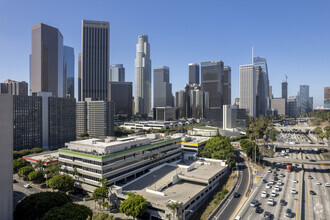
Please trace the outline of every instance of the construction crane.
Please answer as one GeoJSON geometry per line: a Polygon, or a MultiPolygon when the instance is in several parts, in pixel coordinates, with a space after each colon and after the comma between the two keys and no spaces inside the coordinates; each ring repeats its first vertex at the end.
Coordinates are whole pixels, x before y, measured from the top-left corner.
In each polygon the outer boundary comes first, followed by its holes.
{"type": "Polygon", "coordinates": [[[287,82],[288,76],[285,74],[286,81],[284,82],[287,82]]]}

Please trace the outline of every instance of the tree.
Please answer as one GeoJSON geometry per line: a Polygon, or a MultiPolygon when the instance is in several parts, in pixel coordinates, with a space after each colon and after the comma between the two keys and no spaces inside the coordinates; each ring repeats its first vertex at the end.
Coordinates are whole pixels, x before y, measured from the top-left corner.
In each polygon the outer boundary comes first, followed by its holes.
{"type": "Polygon", "coordinates": [[[99,212],[101,213],[97,213],[93,214],[92,219],[93,220],[115,220],[115,217],[112,215],[107,214],[109,213],[103,212],[99,212]]]}
{"type": "Polygon", "coordinates": [[[109,188],[106,186],[102,186],[104,187],[99,187],[94,190],[93,194],[92,198],[93,196],[93,199],[102,199],[103,203],[104,201],[104,199],[108,197],[109,193],[109,188]]]}
{"type": "Polygon", "coordinates": [[[34,168],[30,166],[27,166],[20,168],[18,171],[19,176],[24,177],[22,178],[27,179],[29,174],[33,171],[34,171],[34,168]]]}
{"type": "Polygon", "coordinates": [[[143,216],[141,215],[146,211],[148,204],[147,200],[140,195],[135,194],[131,193],[133,194],[129,194],[128,198],[123,201],[120,205],[119,209],[120,211],[128,216],[131,216],[135,218],[139,216],[143,216]]]}
{"type": "Polygon", "coordinates": [[[85,220],[92,217],[93,213],[91,209],[84,205],[81,205],[73,203],[67,203],[60,207],[55,207],[50,210],[45,214],[41,220],[50,220],[48,219],[57,220],[65,220],[70,219],[81,220],[85,220]]]}
{"type": "Polygon", "coordinates": [[[48,166],[46,170],[47,176],[47,178],[49,173],[50,175],[48,176],[52,177],[56,175],[59,175],[62,164],[63,163],[57,162],[53,162],[53,158],[52,160],[51,157],[48,161],[48,162],[52,162],[54,163],[50,163],[48,166]]]}
{"type": "Polygon", "coordinates": [[[167,204],[166,207],[168,208],[172,211],[174,219],[178,218],[177,213],[178,215],[178,211],[181,206],[179,202],[171,202],[167,204]]]}
{"type": "Polygon", "coordinates": [[[14,159],[13,164],[14,171],[15,173],[18,172],[19,169],[23,167],[28,166],[29,163],[24,159],[22,158],[17,158],[19,159],[14,159]]]}
{"type": "Polygon", "coordinates": [[[106,186],[106,185],[108,181],[106,178],[100,178],[99,180],[99,184],[101,184],[101,186],[106,186]]]}
{"type": "Polygon", "coordinates": [[[89,133],[88,132],[84,132],[80,134],[79,137],[89,137],[89,133]]]}
{"type": "Polygon", "coordinates": [[[46,181],[46,185],[54,190],[55,189],[57,189],[65,192],[70,190],[73,189],[74,185],[74,181],[71,176],[63,174],[57,174],[59,175],[52,176],[54,177],[46,181]]]}
{"type": "Polygon", "coordinates": [[[38,160],[34,165],[35,170],[37,170],[43,172],[44,161],[42,160],[38,160]]]}
{"type": "Polygon", "coordinates": [[[14,219],[20,219],[33,220],[42,218],[45,214],[47,212],[51,209],[55,207],[59,207],[67,203],[72,201],[65,193],[57,192],[43,192],[39,193],[36,193],[26,197],[18,203],[18,204],[15,209],[14,214],[14,219]]]}
{"type": "Polygon", "coordinates": [[[29,181],[33,181],[37,183],[41,183],[43,181],[44,177],[44,176],[43,172],[39,171],[33,171],[29,173],[28,177],[29,181]]]}

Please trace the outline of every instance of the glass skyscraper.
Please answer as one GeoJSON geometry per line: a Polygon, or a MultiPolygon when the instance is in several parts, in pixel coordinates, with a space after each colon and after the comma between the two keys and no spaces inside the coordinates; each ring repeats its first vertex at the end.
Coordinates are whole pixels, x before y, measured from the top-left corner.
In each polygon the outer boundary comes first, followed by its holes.
{"type": "Polygon", "coordinates": [[[66,86],[66,92],[65,94],[67,97],[74,98],[74,48],[68,46],[64,46],[64,74],[66,78],[66,83],[65,88],[66,86]]]}
{"type": "Polygon", "coordinates": [[[123,64],[114,64],[110,66],[109,71],[109,81],[112,82],[125,82],[125,67],[124,69],[123,64]]]}
{"type": "Polygon", "coordinates": [[[161,66],[159,67],[155,67],[154,70],[154,107],[161,107],[172,106],[172,96],[173,98],[172,91],[172,85],[169,81],[170,75],[169,71],[169,67],[165,66],[161,66]]]}
{"type": "Polygon", "coordinates": [[[267,62],[265,58],[259,57],[254,57],[253,60],[253,65],[256,66],[260,66],[264,75],[262,85],[263,83],[264,89],[264,96],[266,100],[266,112],[270,107],[270,99],[271,94],[269,94],[269,78],[267,62]]]}

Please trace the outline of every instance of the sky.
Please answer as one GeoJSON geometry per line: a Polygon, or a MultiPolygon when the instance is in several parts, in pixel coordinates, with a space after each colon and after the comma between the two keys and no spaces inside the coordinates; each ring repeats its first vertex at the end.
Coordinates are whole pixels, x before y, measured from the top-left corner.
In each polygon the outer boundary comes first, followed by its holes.
{"type": "Polygon", "coordinates": [[[173,95],[177,91],[183,89],[188,80],[188,63],[199,62],[221,60],[232,68],[232,99],[239,97],[239,65],[250,64],[252,59],[252,45],[254,49],[254,55],[267,58],[270,84],[273,88],[274,97],[281,97],[281,82],[288,76],[289,97],[297,94],[300,85],[310,85],[310,96],[314,96],[314,107],[323,107],[324,87],[330,86],[330,1],[326,0],[221,0],[203,0],[198,1],[174,0],[97,0],[90,1],[62,0],[51,1],[47,0],[0,0],[0,82],[9,79],[29,82],[29,55],[31,51],[31,27],[36,24],[43,23],[58,28],[64,37],[64,44],[73,47],[75,51],[75,73],[77,86],[77,60],[78,54],[81,50],[81,23],[82,19],[106,21],[110,22],[110,64],[123,64],[126,69],[126,81],[134,81],[134,63],[138,35],[146,33],[149,37],[152,67],[163,65],[170,67],[170,80],[173,86],[173,95]]]}

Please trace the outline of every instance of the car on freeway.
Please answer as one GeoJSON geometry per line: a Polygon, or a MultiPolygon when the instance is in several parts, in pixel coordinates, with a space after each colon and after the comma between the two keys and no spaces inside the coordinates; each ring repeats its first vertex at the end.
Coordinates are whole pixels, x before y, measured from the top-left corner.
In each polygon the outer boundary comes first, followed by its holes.
{"type": "Polygon", "coordinates": [[[256,208],[255,212],[258,213],[262,213],[263,211],[263,209],[259,206],[257,207],[256,208]]]}
{"type": "Polygon", "coordinates": [[[318,181],[317,180],[316,185],[321,185],[321,183],[322,182],[318,181]]]}
{"type": "Polygon", "coordinates": [[[283,206],[287,205],[286,204],[285,200],[283,199],[280,200],[280,205],[283,206]]]}
{"type": "Polygon", "coordinates": [[[313,167],[313,171],[316,171],[316,169],[317,168],[313,167]]]}
{"type": "Polygon", "coordinates": [[[265,179],[262,180],[263,183],[267,183],[267,180],[265,179]]]}
{"type": "Polygon", "coordinates": [[[316,195],[316,193],[312,190],[310,190],[310,195],[316,195]]]}
{"type": "Polygon", "coordinates": [[[278,186],[282,186],[284,184],[282,182],[278,181],[276,185],[278,186]]]}
{"type": "Polygon", "coordinates": [[[239,198],[240,196],[240,194],[236,192],[234,194],[234,198],[239,198]]]}
{"type": "Polygon", "coordinates": [[[276,183],[272,180],[268,183],[274,185],[276,183]]]}
{"type": "Polygon", "coordinates": [[[324,184],[326,187],[330,187],[330,183],[326,183],[324,184]]]}
{"type": "Polygon", "coordinates": [[[278,176],[283,177],[284,177],[286,176],[282,173],[278,176]]]}
{"type": "Polygon", "coordinates": [[[298,183],[298,180],[294,179],[293,178],[293,183],[298,183]]]}
{"type": "Polygon", "coordinates": [[[262,198],[266,198],[267,196],[267,192],[266,191],[262,191],[261,196],[262,198]]]}
{"type": "Polygon", "coordinates": [[[305,156],[305,159],[309,159],[309,157],[307,156],[305,156]]]}
{"type": "Polygon", "coordinates": [[[26,188],[30,188],[32,187],[28,184],[25,184],[24,187],[26,188]]]}
{"type": "Polygon", "coordinates": [[[242,217],[238,216],[236,216],[234,220],[242,220],[242,217]]]}
{"type": "Polygon", "coordinates": [[[310,175],[308,175],[308,179],[312,179],[314,178],[310,175]]]}
{"type": "Polygon", "coordinates": [[[275,190],[273,190],[271,194],[271,197],[276,197],[276,195],[277,195],[275,190]]]}
{"type": "Polygon", "coordinates": [[[274,199],[268,199],[268,200],[267,204],[271,206],[274,206],[275,204],[275,203],[274,199]]]}
{"type": "Polygon", "coordinates": [[[294,217],[293,216],[292,210],[288,208],[286,211],[286,214],[285,215],[290,218],[294,217]]]}
{"type": "Polygon", "coordinates": [[[251,207],[255,207],[258,206],[259,203],[258,200],[253,200],[250,204],[251,207]]]}
{"type": "Polygon", "coordinates": [[[274,188],[275,191],[280,191],[280,188],[277,184],[274,188]]]}
{"type": "Polygon", "coordinates": [[[291,191],[291,194],[296,194],[297,192],[295,188],[294,187],[291,191]]]}
{"type": "Polygon", "coordinates": [[[308,160],[311,162],[316,162],[316,160],[312,159],[308,160]]]}
{"type": "Polygon", "coordinates": [[[272,173],[272,170],[270,169],[267,170],[268,173],[272,173]]]}
{"type": "Polygon", "coordinates": [[[264,219],[272,219],[272,215],[269,211],[265,211],[264,214],[264,219]]]}
{"type": "Polygon", "coordinates": [[[271,185],[270,184],[266,184],[266,188],[269,189],[271,188],[271,185]]]}

